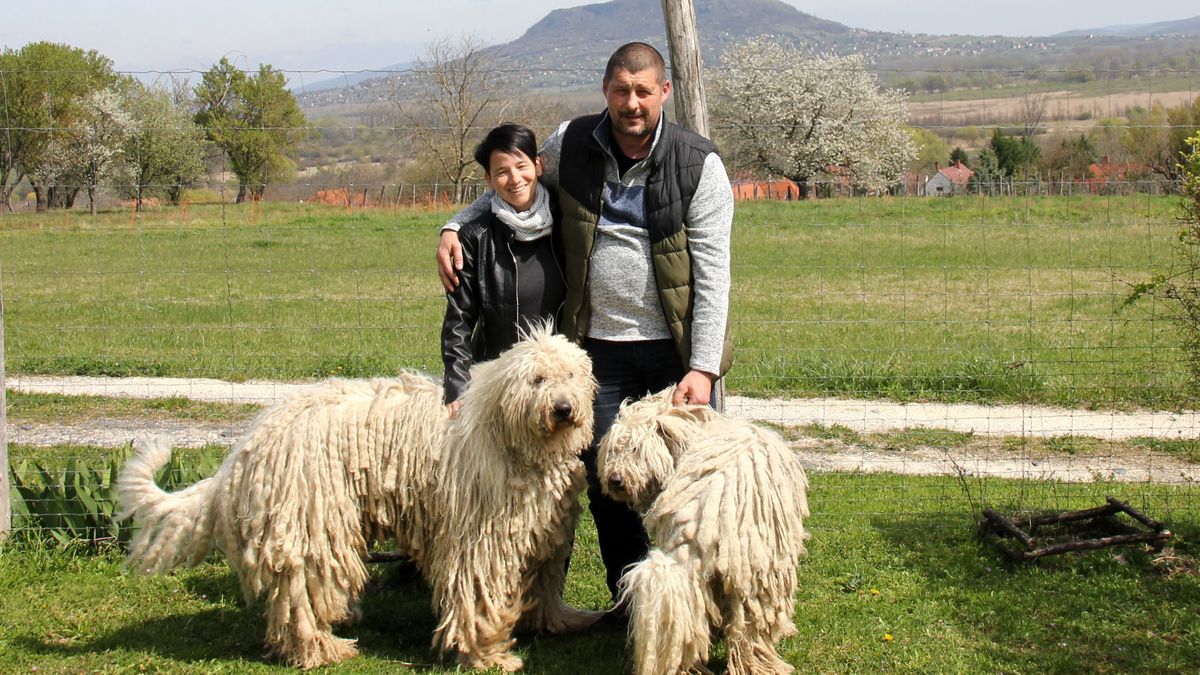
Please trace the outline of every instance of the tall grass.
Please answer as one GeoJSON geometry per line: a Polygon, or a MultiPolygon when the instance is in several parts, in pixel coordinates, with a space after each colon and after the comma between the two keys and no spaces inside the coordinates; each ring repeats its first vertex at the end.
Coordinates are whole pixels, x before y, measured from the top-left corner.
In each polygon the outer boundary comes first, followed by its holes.
{"type": "MultiPolygon", "coordinates": [[[[1185,404],[1184,370],[1173,326],[1151,303],[1118,312],[1127,279],[1142,279],[1166,253],[1175,229],[1172,197],[853,198],[796,203],[739,203],[734,228],[731,318],[737,353],[730,390],[759,395],[829,394],[951,400],[1026,401],[1104,406],[1185,404]]],[[[417,210],[354,210],[305,204],[262,203],[102,214],[94,219],[75,212],[0,217],[0,260],[5,308],[9,372],[301,379],[326,376],[389,374],[403,368],[439,372],[438,334],[443,301],[433,262],[438,226],[449,214],[417,210]]]]}

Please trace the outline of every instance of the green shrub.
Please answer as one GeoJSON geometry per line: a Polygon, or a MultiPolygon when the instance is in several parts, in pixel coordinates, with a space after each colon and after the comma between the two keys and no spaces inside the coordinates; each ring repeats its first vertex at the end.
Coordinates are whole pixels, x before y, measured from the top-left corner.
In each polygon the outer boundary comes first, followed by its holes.
{"type": "Polygon", "coordinates": [[[1181,334],[1182,347],[1186,356],[1190,388],[1193,395],[1200,394],[1200,132],[1186,139],[1191,149],[1184,157],[1179,167],[1182,178],[1181,188],[1183,197],[1181,221],[1182,225],[1176,239],[1172,264],[1168,270],[1154,275],[1148,280],[1133,284],[1122,305],[1127,307],[1145,296],[1163,301],[1175,320],[1181,334]]]}
{"type": "MultiPolygon", "coordinates": [[[[130,521],[116,522],[114,517],[119,510],[116,485],[121,468],[131,453],[127,445],[97,465],[82,463],[72,456],[62,467],[49,467],[38,461],[23,461],[10,471],[11,483],[16,492],[13,511],[14,530],[29,538],[64,545],[83,544],[93,547],[111,543],[126,544],[132,536],[133,525],[130,521]]],[[[176,453],[156,476],[157,483],[166,491],[173,492],[215,473],[221,456],[211,453],[182,455],[176,453]]]]}

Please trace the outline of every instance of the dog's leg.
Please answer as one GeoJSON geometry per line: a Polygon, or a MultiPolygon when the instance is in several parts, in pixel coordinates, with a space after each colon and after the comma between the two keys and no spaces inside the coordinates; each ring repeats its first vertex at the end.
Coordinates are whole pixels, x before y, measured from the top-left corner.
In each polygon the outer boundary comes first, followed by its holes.
{"type": "Polygon", "coordinates": [[[664,675],[685,672],[708,672],[703,665],[707,660],[711,643],[708,605],[712,603],[705,597],[708,587],[699,572],[697,561],[691,560],[688,546],[683,546],[668,554],[656,549],[651,551],[645,560],[629,568],[622,580],[620,602],[630,604],[630,631],[634,644],[636,671],[639,675],[664,675]]]}
{"type": "Polygon", "coordinates": [[[727,673],[731,675],[786,675],[794,672],[794,668],[779,656],[768,636],[754,631],[734,637],[727,636],[726,641],[728,656],[727,673]]]}
{"type": "MultiPolygon", "coordinates": [[[[791,618],[792,602],[775,603],[770,596],[765,597],[760,594],[756,599],[748,598],[735,588],[733,593],[722,598],[720,610],[722,616],[721,631],[725,638],[728,655],[727,672],[736,675],[785,675],[793,672],[794,668],[779,656],[774,645],[775,641],[796,633],[791,618]]],[[[760,589],[765,587],[765,582],[758,580],[752,585],[760,589]]]]}
{"type": "MultiPolygon", "coordinates": [[[[338,662],[356,656],[355,640],[335,637],[331,631],[332,623],[342,617],[330,618],[322,611],[321,606],[327,598],[313,597],[310,593],[324,591],[318,585],[333,582],[320,577],[315,570],[292,566],[276,572],[267,590],[267,645],[269,649],[292,665],[306,669],[338,662]],[[316,599],[319,606],[313,606],[316,599]]],[[[345,612],[349,600],[342,600],[341,606],[345,612]]]]}
{"type": "Polygon", "coordinates": [[[458,561],[463,569],[448,574],[443,570],[433,578],[435,605],[439,610],[440,619],[434,635],[434,646],[444,652],[457,651],[459,663],[466,668],[481,670],[496,668],[506,672],[513,672],[523,668],[523,661],[510,651],[515,643],[512,634],[519,618],[522,605],[520,589],[507,587],[509,582],[503,573],[494,570],[489,573],[486,563],[477,569],[470,554],[458,561]]]}
{"type": "Polygon", "coordinates": [[[525,611],[516,630],[523,632],[558,634],[567,634],[580,631],[592,625],[602,616],[604,612],[578,609],[567,604],[563,598],[566,573],[566,563],[572,547],[572,541],[568,536],[559,545],[549,559],[542,562],[532,573],[525,611]]]}

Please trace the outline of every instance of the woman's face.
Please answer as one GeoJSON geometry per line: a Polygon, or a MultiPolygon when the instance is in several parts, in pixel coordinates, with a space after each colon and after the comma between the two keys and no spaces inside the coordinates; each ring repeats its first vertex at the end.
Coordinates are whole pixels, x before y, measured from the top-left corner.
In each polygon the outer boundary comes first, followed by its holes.
{"type": "Polygon", "coordinates": [[[527,211],[532,207],[537,193],[537,180],[542,174],[542,166],[539,158],[531,159],[522,152],[518,151],[513,155],[500,151],[493,151],[490,158],[488,177],[488,185],[508,204],[518,211],[527,211]]]}

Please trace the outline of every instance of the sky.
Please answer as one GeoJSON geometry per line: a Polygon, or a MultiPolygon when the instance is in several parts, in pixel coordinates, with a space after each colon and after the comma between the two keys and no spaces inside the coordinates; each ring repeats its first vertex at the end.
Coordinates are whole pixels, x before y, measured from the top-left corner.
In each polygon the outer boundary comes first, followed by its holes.
{"type": "MultiPolygon", "coordinates": [[[[433,40],[471,32],[490,45],[511,41],[553,9],[589,4],[582,0],[528,0],[502,3],[496,0],[340,0],[208,0],[204,3],[150,2],[143,0],[41,0],[7,3],[0,11],[0,47],[17,48],[31,41],[48,40],[96,50],[113,60],[119,71],[205,70],[224,55],[244,68],[267,62],[282,70],[338,71],[377,68],[411,61],[433,40]]],[[[1158,0],[1142,3],[1125,0],[1006,0],[987,9],[969,1],[923,4],[905,0],[784,0],[804,12],[859,28],[898,32],[1023,35],[1048,35],[1066,30],[1180,19],[1200,14],[1196,0],[1158,0]]]]}

